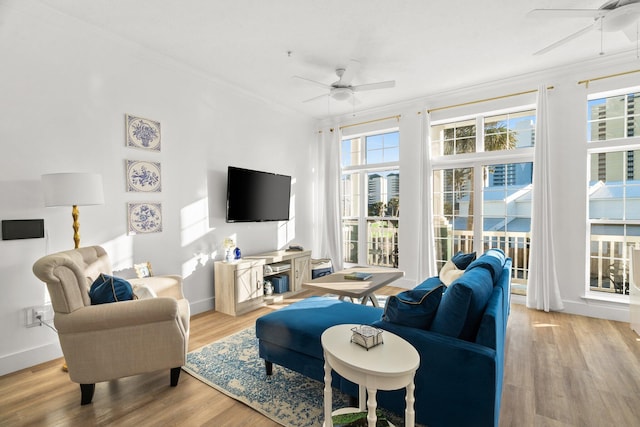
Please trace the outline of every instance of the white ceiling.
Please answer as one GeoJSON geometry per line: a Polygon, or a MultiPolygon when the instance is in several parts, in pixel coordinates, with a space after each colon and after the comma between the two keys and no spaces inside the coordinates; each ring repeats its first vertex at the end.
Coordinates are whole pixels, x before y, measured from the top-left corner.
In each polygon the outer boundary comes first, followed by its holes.
{"type": "MultiPolygon", "coordinates": [[[[306,103],[302,101],[323,93],[323,89],[291,77],[297,75],[329,84],[337,80],[334,69],[346,65],[350,59],[357,59],[362,65],[352,84],[361,84],[389,80],[396,80],[396,88],[360,93],[356,111],[418,98],[432,94],[599,57],[601,41],[599,31],[592,31],[542,56],[532,56],[536,51],[590,24],[594,18],[536,18],[526,16],[532,8],[599,8],[604,0],[358,0],[39,0],[49,7],[165,55],[215,78],[229,83],[257,96],[317,118],[352,112],[353,106],[348,102],[330,101],[326,98],[306,103]]],[[[637,45],[621,33],[604,32],[605,61],[607,56],[625,51],[635,51],[637,45]]]]}

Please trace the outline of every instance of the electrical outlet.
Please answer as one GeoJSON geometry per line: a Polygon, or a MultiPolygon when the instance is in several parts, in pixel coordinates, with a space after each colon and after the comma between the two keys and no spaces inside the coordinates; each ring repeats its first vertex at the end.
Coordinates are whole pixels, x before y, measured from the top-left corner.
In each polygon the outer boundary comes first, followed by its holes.
{"type": "Polygon", "coordinates": [[[45,306],[35,306],[31,307],[25,309],[25,313],[26,321],[25,326],[29,328],[41,325],[41,320],[46,320],[45,313],[45,306]],[[40,316],[40,319],[37,317],[40,316]]]}

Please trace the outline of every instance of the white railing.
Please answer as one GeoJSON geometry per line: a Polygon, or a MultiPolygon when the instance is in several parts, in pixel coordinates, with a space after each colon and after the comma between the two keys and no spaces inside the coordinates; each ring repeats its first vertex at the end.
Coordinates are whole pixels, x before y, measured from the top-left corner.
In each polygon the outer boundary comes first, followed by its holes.
{"type": "MultiPolygon", "coordinates": [[[[629,270],[631,249],[640,247],[640,236],[591,235],[590,274],[590,289],[596,291],[629,294],[629,270]]],[[[492,248],[501,248],[512,261],[512,292],[525,295],[529,272],[530,232],[483,232],[483,251],[492,248]]],[[[382,220],[389,226],[372,230],[372,224],[380,222],[368,220],[367,225],[367,264],[372,265],[398,268],[398,228],[393,226],[390,221],[382,220]]],[[[462,230],[453,231],[449,230],[443,235],[437,236],[437,259],[440,267],[458,251],[468,253],[473,251],[473,232],[462,230]]],[[[351,227],[344,227],[345,260],[349,261],[348,254],[354,252],[352,246],[358,237],[350,233],[351,227]]],[[[350,261],[357,264],[357,259],[350,261]]]]}
{"type": "Polygon", "coordinates": [[[597,291],[629,295],[629,271],[631,250],[635,248],[640,248],[640,236],[596,235],[591,235],[590,274],[590,290],[597,291]]]}
{"type": "Polygon", "coordinates": [[[392,224],[398,220],[367,220],[367,265],[395,268],[398,268],[398,227],[392,224]]]}
{"type": "MultiPolygon", "coordinates": [[[[503,250],[506,256],[512,258],[512,277],[513,291],[516,293],[524,293],[528,278],[529,268],[528,269],[530,246],[530,232],[483,232],[483,251],[493,248],[499,248],[503,250]]],[[[442,265],[456,253],[460,251],[466,253],[473,252],[473,231],[461,230],[457,230],[448,232],[452,239],[441,239],[447,242],[444,246],[448,249],[437,254],[439,264],[442,265]]]]}

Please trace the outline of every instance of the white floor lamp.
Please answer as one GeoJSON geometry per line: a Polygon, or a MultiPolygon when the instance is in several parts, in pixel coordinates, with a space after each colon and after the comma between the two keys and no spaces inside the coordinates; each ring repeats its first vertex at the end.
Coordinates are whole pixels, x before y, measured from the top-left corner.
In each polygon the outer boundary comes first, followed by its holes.
{"type": "Polygon", "coordinates": [[[78,218],[79,214],[78,206],[93,205],[97,205],[104,204],[104,200],[102,178],[100,174],[94,173],[55,173],[42,175],[42,181],[44,190],[45,202],[45,206],[49,207],[60,206],[72,206],[72,212],[75,248],[79,248],[80,244],[79,222],[78,218]]]}
{"type": "MultiPolygon", "coordinates": [[[[45,201],[45,206],[49,207],[64,206],[72,206],[72,212],[75,248],[79,248],[80,244],[79,221],[79,206],[104,204],[103,186],[101,174],[92,173],[55,173],[53,174],[46,174],[41,177],[43,186],[45,201]]],[[[64,362],[62,368],[64,372],[68,371],[66,362],[64,362]]]]}

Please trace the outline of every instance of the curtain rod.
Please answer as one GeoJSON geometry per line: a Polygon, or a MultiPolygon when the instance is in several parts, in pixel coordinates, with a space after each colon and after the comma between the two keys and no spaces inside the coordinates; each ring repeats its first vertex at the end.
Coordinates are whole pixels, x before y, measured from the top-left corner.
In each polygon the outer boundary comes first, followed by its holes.
{"type": "MultiPolygon", "coordinates": [[[[491,101],[522,95],[527,94],[534,93],[538,91],[538,89],[534,89],[532,90],[525,91],[504,95],[495,97],[472,101],[467,102],[453,105],[428,109],[427,113],[459,107],[481,103],[491,101]]],[[[554,89],[554,86],[548,86],[547,89],[550,90],[554,89]]]]}
{"type": "Polygon", "coordinates": [[[363,125],[393,119],[399,120],[401,117],[401,115],[395,115],[393,116],[392,116],[376,119],[371,120],[359,123],[350,124],[341,126],[338,128],[341,130],[347,128],[363,125]]]}
{"type": "Polygon", "coordinates": [[[619,73],[602,76],[589,79],[582,80],[577,83],[578,85],[583,84],[585,84],[585,88],[588,88],[590,82],[595,81],[626,75],[635,73],[640,72],[640,69],[636,69],[638,70],[633,70],[619,73]]]}

